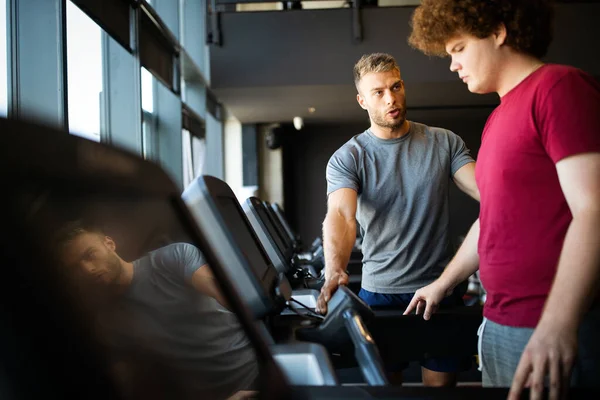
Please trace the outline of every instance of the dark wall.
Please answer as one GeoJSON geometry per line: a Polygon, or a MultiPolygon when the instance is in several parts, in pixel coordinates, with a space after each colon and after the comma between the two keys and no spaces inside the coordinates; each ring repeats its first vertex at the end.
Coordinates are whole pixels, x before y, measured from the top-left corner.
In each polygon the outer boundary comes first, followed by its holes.
{"type": "MultiPolygon", "coordinates": [[[[224,45],[210,47],[211,87],[233,115],[244,123],[267,123],[290,122],[295,115],[319,123],[355,123],[361,121],[360,109],[355,107],[351,68],[361,55],[377,51],[391,53],[399,63],[413,107],[493,105],[493,95],[473,95],[449,68],[449,60],[429,57],[409,47],[406,39],[410,32],[409,20],[415,8],[409,7],[376,7],[361,9],[363,40],[357,43],[352,38],[352,9],[344,9],[222,13],[220,17],[224,45]],[[308,107],[316,108],[317,112],[309,114],[308,107]]],[[[598,47],[599,33],[597,27],[600,14],[600,2],[585,4],[570,1],[559,5],[556,10],[554,38],[545,61],[576,66],[596,76],[600,76],[600,61],[593,49],[598,47]]]]}
{"type": "MultiPolygon", "coordinates": [[[[270,86],[315,85],[347,85],[351,79],[351,67],[362,54],[378,51],[391,53],[400,63],[404,79],[411,83],[456,81],[456,74],[450,71],[448,60],[428,57],[409,47],[406,39],[410,33],[409,21],[414,11],[413,7],[362,8],[361,17],[363,32],[363,40],[357,43],[352,40],[352,9],[294,10],[282,12],[250,12],[224,13],[220,15],[223,45],[210,47],[211,85],[213,89],[270,86]]],[[[577,66],[595,75],[600,74],[600,58],[590,56],[590,49],[597,44],[598,32],[597,28],[600,3],[588,4],[571,2],[557,5],[555,20],[555,39],[549,49],[548,60],[577,66]]]]}
{"type": "MultiPolygon", "coordinates": [[[[365,130],[370,125],[367,121],[363,124],[305,126],[303,130],[297,132],[292,128],[287,130],[283,150],[284,170],[283,174],[285,210],[290,223],[305,243],[309,243],[316,237],[321,235],[321,227],[326,211],[326,186],[325,171],[328,160],[337,149],[353,136],[365,130]]],[[[433,126],[437,126],[449,129],[461,136],[475,158],[479,149],[481,133],[487,117],[492,110],[491,108],[480,109],[436,110],[423,112],[409,111],[407,118],[433,126]]],[[[451,234],[453,239],[465,234],[478,215],[479,209],[478,203],[467,196],[452,185],[450,196],[451,218],[451,234]]]]}

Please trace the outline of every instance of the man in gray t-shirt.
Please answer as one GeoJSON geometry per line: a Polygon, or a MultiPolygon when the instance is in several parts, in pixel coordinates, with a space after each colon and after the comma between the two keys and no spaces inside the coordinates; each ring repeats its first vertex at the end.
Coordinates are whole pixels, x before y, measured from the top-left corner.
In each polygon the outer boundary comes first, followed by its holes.
{"type": "MultiPolygon", "coordinates": [[[[355,239],[357,220],[361,229],[363,260],[362,285],[360,297],[372,306],[406,307],[415,291],[439,277],[452,256],[449,238],[449,195],[450,179],[462,190],[477,200],[479,196],[474,175],[474,162],[461,138],[446,129],[429,127],[406,119],[406,106],[404,86],[397,63],[390,55],[377,53],[361,57],[353,69],[359,105],[368,112],[371,124],[369,129],[351,139],[333,154],[328,164],[326,174],[327,180],[328,210],[323,226],[325,262],[325,281],[317,306],[319,312],[326,312],[328,301],[337,287],[348,283],[346,268],[355,239]]],[[[424,385],[454,385],[458,366],[437,362],[422,363],[424,385]]]]}
{"type": "Polygon", "coordinates": [[[460,137],[447,130],[430,127],[410,121],[408,132],[401,137],[392,139],[380,139],[370,129],[352,138],[331,157],[327,167],[327,194],[330,195],[340,189],[349,188],[358,194],[356,218],[361,230],[363,259],[362,288],[375,293],[392,294],[412,293],[435,280],[440,274],[452,256],[449,244],[449,206],[448,197],[450,180],[463,166],[474,162],[460,137]]]}
{"type": "MultiPolygon", "coordinates": [[[[119,372],[125,377],[134,377],[142,370],[147,370],[148,366],[140,364],[140,360],[155,360],[156,365],[167,366],[159,371],[168,375],[160,378],[172,384],[178,398],[225,398],[241,390],[255,389],[254,383],[258,375],[258,365],[254,350],[236,316],[230,311],[202,254],[195,246],[187,243],[174,243],[157,249],[130,263],[123,260],[116,252],[116,245],[112,239],[101,232],[90,228],[77,228],[62,241],[61,259],[86,290],[86,295],[103,299],[95,308],[98,318],[99,331],[119,372]]],[[[136,385],[131,379],[124,379],[125,385],[136,385]]]]}

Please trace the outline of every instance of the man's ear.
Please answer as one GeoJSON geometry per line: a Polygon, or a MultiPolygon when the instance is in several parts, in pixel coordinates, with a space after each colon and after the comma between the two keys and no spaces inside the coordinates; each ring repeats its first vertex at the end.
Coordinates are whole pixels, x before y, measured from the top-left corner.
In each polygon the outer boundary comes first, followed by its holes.
{"type": "Polygon", "coordinates": [[[114,241],[111,237],[107,236],[106,235],[104,240],[105,244],[110,250],[115,251],[116,249],[116,245],[114,241]]]}
{"type": "Polygon", "coordinates": [[[507,36],[507,31],[506,27],[504,23],[500,23],[496,29],[493,34],[494,40],[497,46],[499,47],[505,44],[507,36]]]}
{"type": "Polygon", "coordinates": [[[367,107],[366,107],[364,98],[359,94],[357,94],[357,101],[361,108],[364,108],[362,109],[367,110],[367,107]]]}

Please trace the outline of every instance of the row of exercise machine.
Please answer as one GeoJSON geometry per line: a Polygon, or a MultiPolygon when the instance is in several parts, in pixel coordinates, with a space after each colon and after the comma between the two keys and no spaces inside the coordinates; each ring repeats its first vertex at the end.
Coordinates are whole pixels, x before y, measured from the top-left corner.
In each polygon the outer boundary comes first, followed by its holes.
{"type": "Polygon", "coordinates": [[[288,224],[279,206],[252,197],[240,204],[230,187],[224,181],[208,176],[199,177],[182,193],[159,166],[117,149],[68,135],[54,129],[17,121],[0,120],[4,144],[0,149],[1,176],[10,193],[4,200],[5,219],[2,246],[4,276],[1,291],[3,338],[0,342],[0,392],[14,399],[41,395],[65,398],[119,398],[114,376],[103,369],[90,326],[66,292],[68,287],[59,268],[49,265],[45,239],[31,224],[36,212],[54,200],[53,217],[83,205],[106,220],[118,221],[122,241],[134,257],[168,237],[167,242],[186,240],[194,244],[203,254],[255,352],[259,363],[258,396],[265,398],[387,398],[505,398],[509,390],[462,387],[443,389],[391,386],[386,376],[386,365],[396,362],[418,360],[426,356],[474,356],[477,352],[477,330],[482,318],[480,306],[458,308],[437,313],[427,322],[417,315],[402,315],[402,310],[381,310],[369,308],[356,294],[360,286],[360,262],[357,250],[350,269],[351,285],[339,288],[328,304],[327,316],[318,315],[314,310],[319,289],[323,282],[323,249],[318,241],[306,250],[288,224]],[[364,381],[341,385],[336,369],[358,366],[364,381]]]}
{"type": "MultiPolygon", "coordinates": [[[[480,307],[463,307],[447,312],[442,311],[429,321],[425,321],[418,315],[403,316],[403,310],[374,310],[367,306],[356,294],[360,288],[360,273],[351,273],[350,286],[338,289],[328,304],[328,313],[322,321],[314,312],[320,287],[323,282],[322,271],[323,263],[305,264],[297,261],[312,258],[299,255],[298,249],[294,249],[292,237],[283,237],[285,220],[277,215],[272,206],[254,197],[249,198],[240,206],[233,192],[224,181],[208,176],[202,176],[184,193],[183,198],[190,207],[199,226],[212,234],[206,239],[224,254],[240,254],[240,258],[251,260],[250,264],[227,262],[223,265],[235,279],[236,292],[244,294],[244,302],[250,306],[255,318],[264,320],[275,342],[307,341],[323,345],[335,366],[347,367],[352,365],[351,354],[369,385],[387,385],[384,365],[397,362],[418,360],[425,356],[474,356],[477,352],[477,329],[482,319],[480,307]],[[439,340],[439,331],[444,331],[444,340],[439,340]],[[241,271],[248,276],[241,279],[241,271]]],[[[300,383],[295,372],[292,368],[288,373],[293,382],[300,383]]],[[[335,382],[335,372],[321,371],[328,376],[335,382]]],[[[311,253],[321,253],[321,249],[312,249],[311,253]]],[[[307,376],[302,370],[301,377],[307,376]]]]}

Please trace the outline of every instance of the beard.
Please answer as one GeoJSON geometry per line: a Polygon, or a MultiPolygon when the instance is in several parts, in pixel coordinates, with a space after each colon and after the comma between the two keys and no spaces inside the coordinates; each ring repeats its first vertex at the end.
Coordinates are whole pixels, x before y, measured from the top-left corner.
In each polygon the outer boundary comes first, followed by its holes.
{"type": "Polygon", "coordinates": [[[123,267],[120,259],[115,253],[110,253],[107,257],[106,264],[109,276],[109,280],[110,284],[115,284],[118,280],[123,272],[123,267]]]}
{"type": "Polygon", "coordinates": [[[394,119],[387,118],[387,112],[375,112],[370,115],[371,121],[376,125],[385,128],[395,130],[400,128],[405,123],[406,119],[406,108],[403,104],[402,106],[398,107],[399,112],[398,116],[394,119]]]}
{"type": "Polygon", "coordinates": [[[123,267],[120,258],[115,254],[110,252],[102,256],[101,265],[101,272],[94,274],[88,274],[85,278],[91,286],[95,286],[101,290],[106,290],[117,283],[123,271],[123,267]]]}
{"type": "Polygon", "coordinates": [[[74,291],[77,295],[86,311],[95,314],[107,309],[111,307],[117,297],[118,292],[117,283],[123,271],[123,267],[119,258],[116,254],[107,254],[103,260],[103,267],[104,271],[101,277],[99,277],[82,272],[75,274],[71,277],[74,291]]]}

